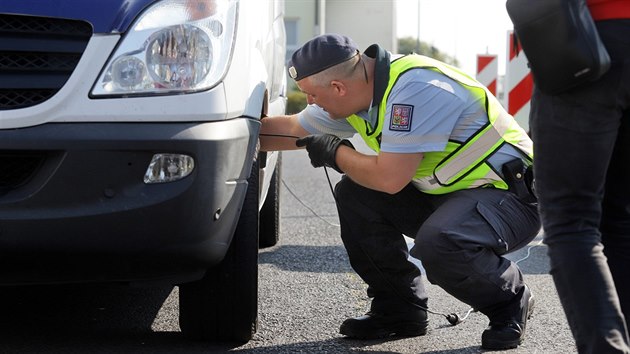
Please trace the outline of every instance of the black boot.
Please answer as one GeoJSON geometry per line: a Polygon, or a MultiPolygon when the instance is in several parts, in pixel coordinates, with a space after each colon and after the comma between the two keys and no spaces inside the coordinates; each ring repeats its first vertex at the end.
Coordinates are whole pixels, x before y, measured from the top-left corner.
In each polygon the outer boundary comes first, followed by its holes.
{"type": "Polygon", "coordinates": [[[527,321],[533,311],[534,299],[529,288],[525,285],[521,291],[515,296],[514,300],[510,301],[504,308],[495,315],[490,315],[490,322],[488,328],[482,333],[482,348],[486,349],[495,350],[515,348],[522,343],[525,333],[527,321]]]}
{"type": "Polygon", "coordinates": [[[415,309],[407,312],[397,313],[382,313],[371,311],[362,316],[345,320],[340,327],[340,333],[348,337],[364,339],[373,339],[387,337],[393,335],[407,337],[417,336],[426,334],[428,325],[427,312],[424,310],[417,310],[415,309]]]}

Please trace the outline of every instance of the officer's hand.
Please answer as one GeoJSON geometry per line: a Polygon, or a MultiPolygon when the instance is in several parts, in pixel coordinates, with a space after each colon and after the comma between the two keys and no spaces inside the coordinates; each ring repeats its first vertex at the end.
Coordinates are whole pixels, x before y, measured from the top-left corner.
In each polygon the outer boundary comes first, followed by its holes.
{"type": "Polygon", "coordinates": [[[333,168],[339,173],[343,173],[336,164],[336,152],[340,145],[344,145],[354,149],[354,147],[348,140],[342,139],[334,135],[326,134],[320,135],[309,135],[296,141],[296,146],[301,147],[306,147],[312,166],[317,167],[327,166],[333,168]]]}

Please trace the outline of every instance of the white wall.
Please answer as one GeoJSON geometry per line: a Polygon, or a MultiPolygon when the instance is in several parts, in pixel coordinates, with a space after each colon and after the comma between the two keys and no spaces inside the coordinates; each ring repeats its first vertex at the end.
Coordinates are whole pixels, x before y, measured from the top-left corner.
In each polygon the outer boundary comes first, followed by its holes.
{"type": "Polygon", "coordinates": [[[327,0],[326,5],[325,32],[330,33],[337,33],[346,35],[352,38],[357,44],[360,50],[363,50],[372,44],[377,43],[385,49],[393,52],[397,52],[396,13],[395,8],[397,3],[392,0],[327,0]]]}
{"type": "Polygon", "coordinates": [[[372,44],[377,43],[387,50],[397,53],[396,10],[396,1],[390,0],[285,0],[285,22],[291,21],[291,33],[287,32],[290,37],[297,39],[297,43],[287,43],[287,60],[293,51],[316,35],[327,33],[337,33],[349,36],[356,42],[360,50],[363,50],[372,44]]]}

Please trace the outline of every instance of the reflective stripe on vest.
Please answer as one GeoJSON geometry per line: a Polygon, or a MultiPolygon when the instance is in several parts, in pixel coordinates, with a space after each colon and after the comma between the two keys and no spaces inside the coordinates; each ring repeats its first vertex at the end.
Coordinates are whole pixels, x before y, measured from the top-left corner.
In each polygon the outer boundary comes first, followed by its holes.
{"type": "Polygon", "coordinates": [[[473,96],[485,102],[484,109],[489,118],[488,123],[477,131],[465,142],[449,141],[443,152],[425,152],[424,157],[412,181],[416,187],[427,193],[441,194],[463,189],[490,186],[501,189],[508,189],[507,184],[487,162],[488,158],[502,146],[507,143],[512,145],[522,152],[527,163],[531,163],[533,152],[531,141],[525,132],[503,108],[493,95],[482,85],[457,69],[430,58],[418,55],[408,55],[391,62],[389,83],[378,109],[378,120],[376,128],[369,127],[366,121],[356,115],[349,116],[347,120],[363,138],[369,147],[378,153],[380,149],[380,136],[384,123],[387,98],[398,78],[408,70],[422,68],[439,72],[453,79],[471,92],[473,96]]]}

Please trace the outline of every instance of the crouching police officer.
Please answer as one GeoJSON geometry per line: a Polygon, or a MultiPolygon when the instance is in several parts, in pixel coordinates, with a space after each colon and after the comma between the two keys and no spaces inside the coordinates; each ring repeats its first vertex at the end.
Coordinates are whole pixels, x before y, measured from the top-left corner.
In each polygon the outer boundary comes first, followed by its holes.
{"type": "Polygon", "coordinates": [[[283,150],[305,147],[314,167],[327,166],[345,174],[335,188],[342,238],[353,268],[368,285],[367,295],[372,299],[370,311],[362,316],[345,320],[339,332],[349,337],[370,338],[424,335],[427,331],[427,296],[418,267],[408,261],[408,250],[403,235],[416,238],[410,255],[421,260],[428,280],[488,317],[489,325],[482,333],[482,347],[488,349],[515,348],[522,342],[528,318],[533,308],[533,298],[517,265],[502,256],[528,244],[538,233],[540,226],[536,207],[525,175],[532,163],[532,141],[486,88],[457,69],[427,57],[411,55],[394,58],[377,45],[371,45],[362,55],[349,37],[331,34],[316,37],[295,52],[289,64],[289,74],[306,95],[309,105],[297,115],[264,118],[261,130],[262,150],[283,150]],[[358,152],[347,139],[358,133],[375,153],[369,155],[358,152]]]}

